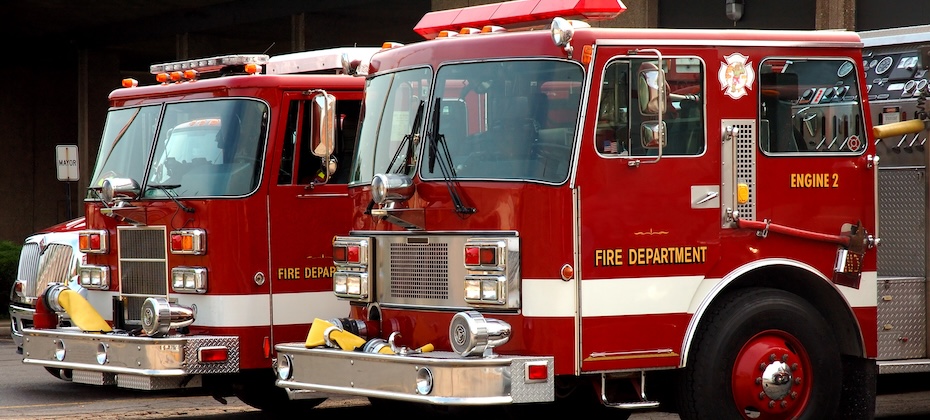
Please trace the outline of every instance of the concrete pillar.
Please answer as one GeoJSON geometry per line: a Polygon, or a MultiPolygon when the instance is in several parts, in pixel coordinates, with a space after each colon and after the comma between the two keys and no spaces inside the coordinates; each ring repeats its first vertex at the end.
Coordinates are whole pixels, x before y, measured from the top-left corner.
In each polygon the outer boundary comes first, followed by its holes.
{"type": "Polygon", "coordinates": [[[828,29],[843,29],[852,31],[856,29],[856,0],[816,0],[816,10],[815,29],[821,30],[828,29]]]}

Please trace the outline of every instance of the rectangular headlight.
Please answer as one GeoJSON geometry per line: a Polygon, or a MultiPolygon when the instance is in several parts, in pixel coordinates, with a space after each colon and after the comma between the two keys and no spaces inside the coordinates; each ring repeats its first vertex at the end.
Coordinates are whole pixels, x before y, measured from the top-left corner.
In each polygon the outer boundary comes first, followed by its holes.
{"type": "Polygon", "coordinates": [[[334,293],[340,297],[352,299],[368,299],[371,294],[369,287],[368,274],[360,272],[336,272],[333,277],[334,293]]]}
{"type": "Polygon", "coordinates": [[[82,287],[90,289],[109,289],[108,274],[108,267],[103,266],[85,265],[78,268],[78,281],[82,287]]]}
{"type": "Polygon", "coordinates": [[[172,287],[175,292],[186,293],[206,293],[207,289],[207,269],[203,267],[177,267],[172,269],[172,287]]]}
{"type": "Polygon", "coordinates": [[[500,305],[506,303],[507,299],[507,284],[506,277],[502,276],[468,275],[465,279],[464,285],[465,289],[465,301],[469,303],[488,304],[500,305]]]}

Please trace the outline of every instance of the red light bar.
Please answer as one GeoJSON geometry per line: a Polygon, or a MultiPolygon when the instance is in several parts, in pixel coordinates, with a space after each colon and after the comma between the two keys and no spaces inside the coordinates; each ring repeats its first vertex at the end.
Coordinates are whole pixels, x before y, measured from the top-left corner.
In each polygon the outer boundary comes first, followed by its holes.
{"type": "Polygon", "coordinates": [[[548,24],[550,20],[556,17],[590,21],[612,19],[627,9],[621,0],[516,0],[512,1],[430,12],[424,15],[413,30],[427,39],[433,39],[443,30],[460,30],[464,27],[482,27],[488,25],[493,25],[511,28],[548,24]]]}

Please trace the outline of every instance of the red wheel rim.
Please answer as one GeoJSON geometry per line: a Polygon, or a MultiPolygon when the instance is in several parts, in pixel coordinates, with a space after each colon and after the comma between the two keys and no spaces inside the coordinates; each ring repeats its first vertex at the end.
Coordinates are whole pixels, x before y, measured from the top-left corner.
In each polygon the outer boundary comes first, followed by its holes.
{"type": "Polygon", "coordinates": [[[745,418],[758,419],[789,419],[799,417],[809,402],[812,388],[812,380],[809,376],[810,359],[805,349],[793,335],[781,330],[767,330],[756,335],[747,342],[738,353],[733,367],[731,389],[736,407],[742,411],[745,418]]]}

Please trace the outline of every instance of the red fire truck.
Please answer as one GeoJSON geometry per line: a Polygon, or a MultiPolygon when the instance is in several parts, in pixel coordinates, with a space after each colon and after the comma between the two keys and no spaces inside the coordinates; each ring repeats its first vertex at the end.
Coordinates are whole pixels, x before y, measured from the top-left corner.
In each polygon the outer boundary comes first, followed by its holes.
{"type": "MultiPolygon", "coordinates": [[[[379,48],[338,48],[281,55],[229,55],[154,65],[150,69],[160,83],[145,87],[130,79],[109,95],[110,107],[85,207],[86,227],[79,234],[80,248],[87,260],[79,269],[79,283],[87,292],[84,300],[56,284],[44,291],[37,305],[34,326],[24,329],[23,362],[59,371],[59,377],[80,383],[149,390],[206,387],[218,397],[233,395],[262,410],[288,407],[287,393],[274,385],[273,345],[303,338],[314,317],[345,315],[348,304],[332,300],[331,238],[350,227],[350,201],[347,195],[348,164],[352,157],[364,79],[346,74],[379,48]],[[57,314],[68,314],[74,327],[57,328],[57,314]]],[[[310,399],[293,405],[312,405],[322,400],[310,399]]]]}
{"type": "Polygon", "coordinates": [[[619,1],[565,0],[519,0],[429,13],[415,27],[428,40],[385,50],[372,56],[348,193],[355,205],[351,231],[333,242],[334,294],[352,305],[348,318],[316,319],[305,341],[278,345],[278,385],[291,391],[314,390],[436,406],[503,406],[513,410],[612,410],[612,418],[625,418],[638,409],[669,410],[686,419],[735,418],[794,419],[874,417],[879,330],[877,300],[890,295],[877,273],[879,161],[876,139],[924,130],[924,118],[873,128],[862,64],[863,44],[858,33],[841,31],[688,30],[590,27],[584,20],[613,17],[626,9],[619,1]]]}

